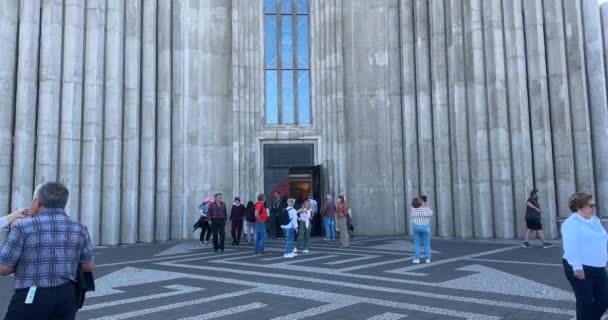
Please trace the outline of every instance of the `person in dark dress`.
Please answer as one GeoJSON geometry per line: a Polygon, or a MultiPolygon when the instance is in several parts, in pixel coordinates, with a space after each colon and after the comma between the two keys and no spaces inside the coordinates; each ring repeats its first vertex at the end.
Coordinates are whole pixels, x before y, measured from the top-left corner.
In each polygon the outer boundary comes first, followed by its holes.
{"type": "Polygon", "coordinates": [[[229,219],[231,222],[231,233],[233,240],[232,245],[240,246],[240,239],[243,231],[243,227],[244,219],[246,213],[246,209],[244,205],[240,201],[240,197],[235,197],[231,211],[231,214],[229,219]]]}
{"type": "Polygon", "coordinates": [[[527,229],[525,235],[525,241],[522,247],[527,248],[532,247],[529,243],[530,235],[535,235],[536,238],[542,240],[544,248],[549,248],[554,246],[554,244],[545,241],[543,230],[542,231],[541,212],[540,205],[538,199],[538,189],[533,189],[527,202],[527,208],[525,217],[527,229]]]}

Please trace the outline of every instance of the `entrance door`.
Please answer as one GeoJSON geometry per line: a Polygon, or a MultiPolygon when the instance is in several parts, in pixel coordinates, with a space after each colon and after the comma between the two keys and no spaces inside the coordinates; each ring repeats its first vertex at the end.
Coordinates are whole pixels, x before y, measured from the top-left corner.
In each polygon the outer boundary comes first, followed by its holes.
{"type": "MultiPolygon", "coordinates": [[[[317,203],[319,212],[323,193],[322,186],[323,186],[321,173],[322,171],[322,166],[314,166],[310,167],[305,167],[289,168],[289,197],[296,199],[296,209],[299,209],[303,204],[304,200],[309,199],[310,194],[317,203]]],[[[322,219],[319,213],[317,214],[312,223],[311,236],[320,236],[322,233],[322,219]]]]}

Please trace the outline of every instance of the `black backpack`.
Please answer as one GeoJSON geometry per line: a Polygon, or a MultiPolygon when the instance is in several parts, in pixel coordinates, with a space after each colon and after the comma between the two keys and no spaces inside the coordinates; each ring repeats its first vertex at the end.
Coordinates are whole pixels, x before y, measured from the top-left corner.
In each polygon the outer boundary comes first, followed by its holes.
{"type": "Polygon", "coordinates": [[[278,222],[281,226],[289,224],[291,221],[291,219],[289,215],[289,208],[284,208],[279,214],[277,218],[278,222]]]}
{"type": "Polygon", "coordinates": [[[254,207],[250,207],[246,209],[246,217],[245,217],[247,221],[251,223],[255,223],[256,218],[255,215],[255,209],[254,207]]]}

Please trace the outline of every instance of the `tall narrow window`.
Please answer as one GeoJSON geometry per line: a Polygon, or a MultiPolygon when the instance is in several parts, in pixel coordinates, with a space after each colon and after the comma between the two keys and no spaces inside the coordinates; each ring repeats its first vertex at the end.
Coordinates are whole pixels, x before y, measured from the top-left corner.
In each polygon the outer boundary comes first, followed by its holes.
{"type": "Polygon", "coordinates": [[[273,125],[283,124],[288,125],[307,125],[311,123],[310,100],[309,31],[309,5],[308,0],[264,0],[265,68],[266,123],[273,125]]]}

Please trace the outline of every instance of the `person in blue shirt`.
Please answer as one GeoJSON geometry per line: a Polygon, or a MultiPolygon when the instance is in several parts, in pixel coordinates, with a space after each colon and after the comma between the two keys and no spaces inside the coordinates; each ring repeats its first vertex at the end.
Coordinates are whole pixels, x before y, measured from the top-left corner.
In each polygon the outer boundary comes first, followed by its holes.
{"type": "Polygon", "coordinates": [[[608,235],[599,218],[594,215],[594,205],[592,195],[584,193],[574,193],[569,200],[569,209],[574,212],[566,219],[561,228],[564,249],[563,262],[565,274],[573,289],[576,299],[576,320],[600,320],[608,307],[608,277],[605,269],[608,261],[608,235]]]}
{"type": "Polygon", "coordinates": [[[201,231],[199,241],[200,239],[200,245],[209,245],[209,241],[211,236],[211,229],[209,221],[207,214],[208,214],[208,205],[211,199],[207,197],[203,201],[203,202],[199,207],[200,221],[201,231]]]}

